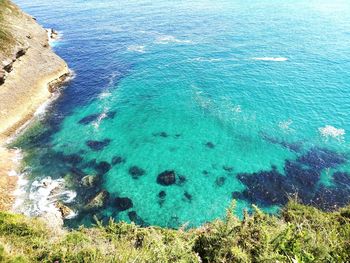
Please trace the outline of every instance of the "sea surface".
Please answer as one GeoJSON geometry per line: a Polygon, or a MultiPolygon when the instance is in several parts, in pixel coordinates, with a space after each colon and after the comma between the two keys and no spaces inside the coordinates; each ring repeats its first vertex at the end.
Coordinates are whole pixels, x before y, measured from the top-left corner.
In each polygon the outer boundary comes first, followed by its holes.
{"type": "Polygon", "coordinates": [[[289,198],[297,198],[304,203],[328,210],[350,203],[350,120],[350,1],[283,1],[271,0],[227,1],[192,1],[132,0],[126,1],[98,0],[15,0],[18,5],[37,19],[44,27],[56,29],[62,38],[53,44],[53,48],[69,65],[74,72],[74,78],[61,90],[60,95],[51,105],[37,114],[35,122],[13,144],[24,152],[23,176],[27,181],[22,186],[21,199],[17,209],[32,215],[39,214],[59,199],[76,212],[66,222],[67,226],[89,225],[95,222],[95,218],[106,221],[111,217],[118,221],[122,220],[143,225],[157,225],[175,228],[185,225],[193,228],[213,219],[223,217],[232,200],[236,200],[235,214],[241,217],[243,209],[251,210],[253,203],[268,213],[278,213],[289,198]],[[91,206],[91,200],[103,190],[105,200],[99,205],[91,206]],[[81,178],[92,174],[91,181],[81,178]],[[53,189],[61,184],[61,193],[53,189]]]}

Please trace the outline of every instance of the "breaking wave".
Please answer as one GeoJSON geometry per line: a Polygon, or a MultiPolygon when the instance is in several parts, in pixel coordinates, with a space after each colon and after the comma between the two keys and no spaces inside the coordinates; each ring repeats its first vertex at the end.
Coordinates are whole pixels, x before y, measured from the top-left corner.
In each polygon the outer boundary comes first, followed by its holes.
{"type": "Polygon", "coordinates": [[[324,127],[319,128],[319,131],[321,135],[327,139],[330,138],[334,138],[338,140],[344,140],[345,132],[345,130],[341,128],[334,128],[336,127],[329,125],[327,125],[324,127]]]}
{"type": "Polygon", "coordinates": [[[262,61],[266,61],[279,62],[283,62],[288,60],[288,58],[282,57],[255,57],[257,58],[253,58],[253,60],[262,61]]]}

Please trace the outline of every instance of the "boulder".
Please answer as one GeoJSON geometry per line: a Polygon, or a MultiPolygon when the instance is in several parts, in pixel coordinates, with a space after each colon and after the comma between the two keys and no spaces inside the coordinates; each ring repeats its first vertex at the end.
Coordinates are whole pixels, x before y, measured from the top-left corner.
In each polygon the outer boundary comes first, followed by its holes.
{"type": "Polygon", "coordinates": [[[157,179],[157,183],[161,185],[168,186],[174,184],[175,184],[176,180],[176,176],[174,171],[172,170],[166,170],[158,175],[157,179]]]}
{"type": "Polygon", "coordinates": [[[86,175],[88,176],[84,176],[81,180],[81,184],[85,187],[91,187],[95,186],[98,180],[97,176],[93,175],[86,175]]]}
{"type": "Polygon", "coordinates": [[[69,208],[69,207],[65,205],[61,202],[56,202],[55,205],[57,209],[58,209],[61,214],[63,219],[67,218],[68,217],[72,214],[73,214],[73,210],[69,208]]]}
{"type": "Polygon", "coordinates": [[[102,190],[89,201],[85,206],[85,210],[92,210],[101,208],[105,206],[107,201],[109,197],[109,193],[105,190],[102,190]]]}

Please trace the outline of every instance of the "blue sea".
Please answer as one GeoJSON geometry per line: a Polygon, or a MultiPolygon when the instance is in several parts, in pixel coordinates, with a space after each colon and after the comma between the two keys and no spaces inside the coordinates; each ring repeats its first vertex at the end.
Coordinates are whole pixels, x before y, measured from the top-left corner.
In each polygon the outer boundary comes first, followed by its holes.
{"type": "Polygon", "coordinates": [[[350,121],[350,1],[290,1],[264,0],[234,1],[224,0],[214,1],[198,0],[194,1],[132,0],[128,1],[98,0],[15,0],[18,5],[33,16],[46,28],[53,28],[60,33],[61,39],[53,44],[53,49],[67,62],[75,77],[61,89],[59,98],[54,101],[14,143],[24,151],[24,171],[29,181],[25,188],[28,195],[26,212],[41,202],[33,192],[44,178],[61,182],[63,177],[66,189],[77,194],[72,200],[61,195],[59,199],[75,211],[76,215],[65,221],[67,226],[90,225],[96,219],[106,221],[111,217],[118,221],[132,221],[141,225],[155,225],[174,228],[184,225],[194,227],[223,216],[232,201],[236,200],[235,214],[240,217],[244,209],[251,210],[253,203],[268,213],[278,213],[290,198],[298,198],[300,202],[328,210],[343,206],[350,202],[350,121]],[[91,209],[86,206],[101,191],[107,195],[102,205],[91,209]],[[84,186],[81,179],[87,175],[95,176],[92,185],[84,186]]]}

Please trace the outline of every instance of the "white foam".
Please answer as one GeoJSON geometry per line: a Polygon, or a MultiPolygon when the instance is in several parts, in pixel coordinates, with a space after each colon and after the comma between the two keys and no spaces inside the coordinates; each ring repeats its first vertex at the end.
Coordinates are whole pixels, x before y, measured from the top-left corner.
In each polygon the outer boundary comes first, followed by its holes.
{"type": "Polygon", "coordinates": [[[220,58],[208,58],[202,57],[199,57],[191,59],[192,61],[205,62],[218,62],[223,60],[220,58]]]}
{"type": "Polygon", "coordinates": [[[292,125],[293,121],[290,119],[288,120],[279,122],[279,124],[278,125],[281,130],[286,131],[294,131],[289,127],[292,125]]]}
{"type": "MultiPolygon", "coordinates": [[[[24,174],[19,176],[18,184],[18,188],[15,192],[16,197],[16,201],[14,205],[14,211],[22,213],[28,216],[39,216],[48,213],[57,214],[58,209],[55,204],[58,200],[64,203],[70,203],[76,198],[76,193],[73,191],[65,189],[65,183],[63,178],[54,180],[49,177],[47,177],[41,180],[36,180],[31,183],[24,178],[28,175],[24,174]]],[[[67,217],[71,218],[74,217],[77,213],[73,212],[67,217]]]]}
{"type": "Polygon", "coordinates": [[[103,119],[104,119],[108,116],[107,114],[109,109],[108,108],[104,108],[103,112],[98,116],[97,120],[92,123],[92,125],[96,128],[94,129],[98,129],[103,119]]]}
{"type": "Polygon", "coordinates": [[[110,97],[112,94],[112,93],[108,91],[105,91],[103,92],[99,95],[100,100],[101,99],[102,99],[110,97]]]}
{"type": "Polygon", "coordinates": [[[241,113],[242,111],[242,110],[240,105],[236,105],[232,107],[231,110],[232,111],[236,113],[241,113]]]}
{"type": "Polygon", "coordinates": [[[281,62],[283,62],[288,60],[288,58],[282,57],[254,57],[256,58],[253,58],[253,60],[264,61],[281,62]]]}
{"type": "Polygon", "coordinates": [[[128,47],[127,50],[133,52],[143,53],[147,52],[145,50],[145,46],[141,45],[132,45],[128,47]]]}
{"type": "Polygon", "coordinates": [[[55,46],[57,42],[61,40],[63,36],[63,33],[58,31],[54,31],[54,30],[50,28],[51,29],[46,29],[48,38],[49,45],[52,47],[54,47],[55,46]],[[56,37],[54,38],[52,38],[52,34],[55,32],[56,33],[56,37]]]}
{"type": "Polygon", "coordinates": [[[334,128],[336,127],[329,125],[324,126],[326,127],[322,127],[318,129],[321,135],[326,138],[334,138],[338,140],[344,140],[345,132],[345,130],[341,128],[334,128]]]}
{"type": "Polygon", "coordinates": [[[189,44],[193,42],[189,40],[181,40],[176,38],[176,37],[169,35],[164,35],[157,37],[155,42],[158,44],[163,44],[176,43],[189,44]]]}

